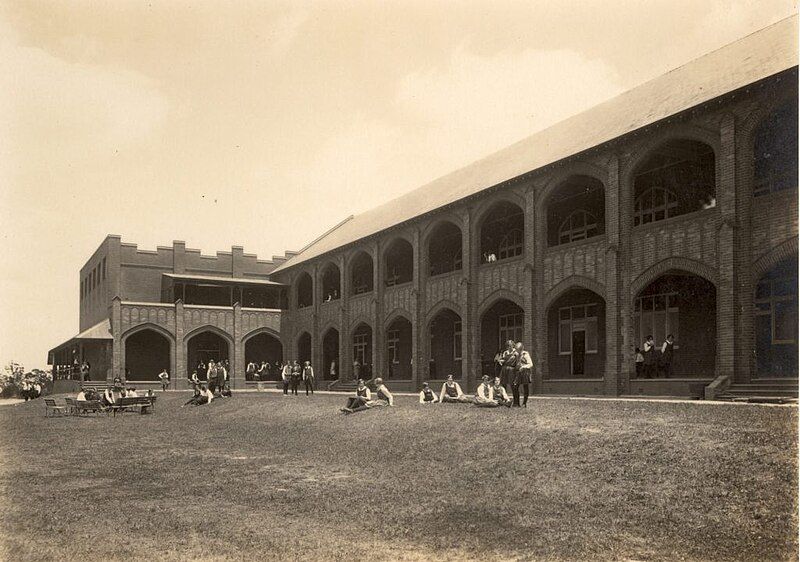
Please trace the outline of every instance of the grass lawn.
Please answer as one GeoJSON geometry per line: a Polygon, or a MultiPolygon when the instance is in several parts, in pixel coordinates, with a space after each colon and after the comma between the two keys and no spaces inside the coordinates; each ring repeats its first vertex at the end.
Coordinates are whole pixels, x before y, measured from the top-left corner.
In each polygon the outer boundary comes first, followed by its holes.
{"type": "Polygon", "coordinates": [[[414,397],[399,397],[397,406],[348,416],[337,412],[342,396],[284,397],[277,394],[243,394],[199,408],[178,408],[189,394],[161,394],[154,416],[45,419],[43,400],[0,408],[0,527],[2,560],[143,559],[473,560],[511,559],[596,560],[791,560],[797,558],[797,408],[683,403],[534,399],[527,410],[486,410],[463,405],[419,406],[414,397]]]}

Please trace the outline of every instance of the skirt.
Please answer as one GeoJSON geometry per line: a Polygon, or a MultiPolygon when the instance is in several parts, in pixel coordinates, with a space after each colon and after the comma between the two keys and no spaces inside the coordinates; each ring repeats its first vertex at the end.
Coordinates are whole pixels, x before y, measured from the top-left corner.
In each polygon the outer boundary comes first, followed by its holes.
{"type": "Polygon", "coordinates": [[[515,385],[530,384],[531,382],[531,369],[526,368],[516,371],[513,384],[515,385]]]}

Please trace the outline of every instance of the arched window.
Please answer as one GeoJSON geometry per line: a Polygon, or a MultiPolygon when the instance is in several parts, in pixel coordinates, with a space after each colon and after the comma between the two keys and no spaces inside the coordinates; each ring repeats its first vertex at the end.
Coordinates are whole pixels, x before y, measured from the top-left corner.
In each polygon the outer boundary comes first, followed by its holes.
{"type": "Polygon", "coordinates": [[[507,233],[501,240],[499,245],[497,259],[501,260],[517,256],[522,255],[523,251],[524,237],[522,229],[513,229],[507,233]]]}
{"type": "Polygon", "coordinates": [[[559,230],[559,244],[563,244],[593,237],[599,234],[598,221],[596,217],[587,211],[581,209],[573,212],[561,223],[559,230]]]}
{"type": "Polygon", "coordinates": [[[462,269],[462,234],[460,229],[454,224],[450,222],[444,222],[436,227],[431,234],[428,243],[428,257],[429,275],[433,276],[460,270],[462,269]]]}
{"type": "Polygon", "coordinates": [[[678,202],[675,194],[668,190],[658,187],[652,187],[644,191],[636,200],[634,212],[634,226],[637,226],[666,219],[677,215],[678,206],[678,202]]]}
{"type": "Polygon", "coordinates": [[[365,252],[361,251],[353,258],[351,266],[351,282],[350,289],[351,295],[359,295],[373,291],[373,261],[371,256],[365,252]]]}
{"type": "Polygon", "coordinates": [[[788,189],[798,189],[798,109],[796,99],[776,110],[760,124],[756,132],[754,142],[754,177],[753,196],[760,196],[788,189]]]}
{"type": "Polygon", "coordinates": [[[313,282],[310,275],[307,273],[302,273],[299,278],[296,287],[296,293],[297,291],[296,300],[297,308],[305,308],[313,305],[313,282]]]}

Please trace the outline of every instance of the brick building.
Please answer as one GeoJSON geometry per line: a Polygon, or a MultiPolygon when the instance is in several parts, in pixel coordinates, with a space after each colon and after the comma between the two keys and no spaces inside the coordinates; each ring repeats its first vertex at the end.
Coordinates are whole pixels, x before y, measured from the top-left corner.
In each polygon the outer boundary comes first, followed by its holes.
{"type": "Polygon", "coordinates": [[[143,250],[112,235],[107,237],[80,271],[80,333],[49,352],[48,362],[53,365],[67,365],[89,361],[93,380],[111,380],[118,375],[137,383],[156,383],[158,374],[164,367],[170,371],[173,388],[186,388],[186,378],[200,361],[227,359],[231,364],[233,388],[243,388],[245,364],[250,361],[280,362],[283,354],[280,338],[282,309],[286,306],[286,287],[269,280],[269,273],[289,258],[291,253],[265,262],[235,246],[228,252],[218,252],[213,256],[204,255],[198,250],[187,248],[183,241],[174,241],[172,247],[158,247],[155,251],[143,250]]]}
{"type": "Polygon", "coordinates": [[[423,380],[437,380],[452,372],[471,390],[480,374],[493,372],[492,359],[505,338],[521,340],[532,353],[536,367],[534,391],[544,393],[683,395],[723,374],[738,382],[797,376],[797,18],[790,18],[742,39],[373,210],[354,216],[274,269],[269,278],[290,287],[288,307],[282,317],[281,338],[288,357],[312,361],[325,378],[348,380],[357,375],[381,374],[396,389],[417,389],[423,380]],[[651,333],[659,347],[668,333],[675,334],[676,348],[672,376],[636,377],[633,350],[651,333]]]}

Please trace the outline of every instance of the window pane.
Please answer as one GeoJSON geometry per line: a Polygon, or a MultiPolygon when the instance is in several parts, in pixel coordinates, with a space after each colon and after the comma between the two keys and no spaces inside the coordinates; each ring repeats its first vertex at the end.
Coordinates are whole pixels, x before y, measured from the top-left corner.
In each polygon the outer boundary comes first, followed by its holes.
{"type": "Polygon", "coordinates": [[[666,334],[666,313],[662,311],[654,313],[654,330],[653,334],[656,344],[659,345],[665,340],[666,334]]]}
{"type": "Polygon", "coordinates": [[[794,281],[789,279],[778,279],[773,282],[772,287],[773,291],[773,295],[778,296],[792,295],[797,293],[797,288],[794,281]]]}
{"type": "Polygon", "coordinates": [[[561,308],[559,312],[559,316],[561,320],[569,320],[571,316],[570,315],[570,308],[561,308]]]}
{"type": "Polygon", "coordinates": [[[573,307],[572,310],[573,318],[584,318],[585,316],[585,307],[583,306],[576,306],[578,307],[573,307]]]}
{"type": "Polygon", "coordinates": [[[653,334],[653,313],[645,311],[641,315],[641,335],[640,339],[639,344],[643,343],[645,336],[653,334]]]}
{"type": "Polygon", "coordinates": [[[598,337],[597,332],[597,319],[593,319],[586,322],[586,351],[590,351],[593,352],[597,351],[598,342],[597,344],[598,337]]]}
{"type": "Polygon", "coordinates": [[[797,337],[797,303],[794,301],[784,301],[774,303],[774,340],[779,341],[795,341],[797,337]]]}
{"type": "Polygon", "coordinates": [[[672,334],[677,342],[679,339],[679,326],[678,324],[679,312],[676,310],[668,312],[668,333],[672,334]]]}
{"type": "Polygon", "coordinates": [[[638,348],[643,340],[643,336],[641,332],[641,322],[640,315],[638,314],[634,316],[634,336],[635,346],[638,348]]]}
{"type": "Polygon", "coordinates": [[[596,317],[597,315],[597,307],[596,303],[591,305],[586,306],[586,316],[589,317],[596,317]]]}
{"type": "Polygon", "coordinates": [[[566,322],[562,322],[560,325],[559,340],[559,353],[571,353],[571,327],[570,323],[566,322]]]}

